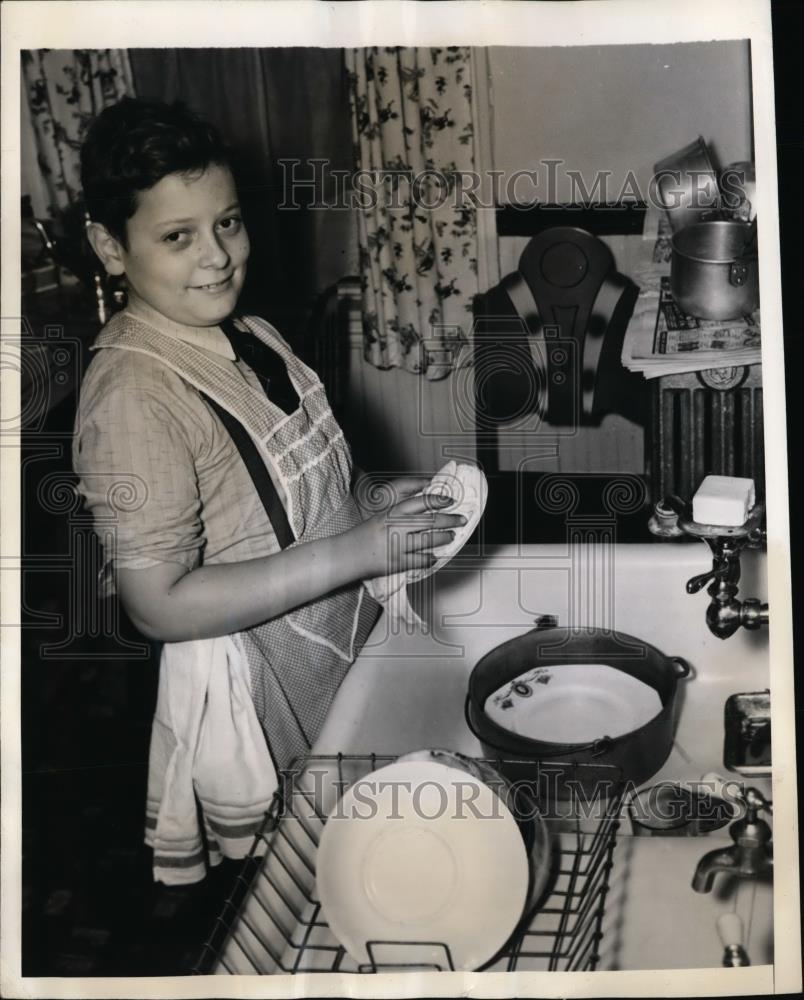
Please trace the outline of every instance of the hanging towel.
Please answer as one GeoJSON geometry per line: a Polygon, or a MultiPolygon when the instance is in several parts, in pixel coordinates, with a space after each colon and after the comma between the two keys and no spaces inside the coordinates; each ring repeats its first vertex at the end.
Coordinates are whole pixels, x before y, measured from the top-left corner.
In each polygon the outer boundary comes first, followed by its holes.
{"type": "Polygon", "coordinates": [[[384,606],[394,622],[404,621],[409,624],[422,626],[423,622],[410,605],[407,594],[407,585],[427,577],[438,571],[459,552],[475,529],[484,511],[487,499],[488,488],[485,476],[480,468],[471,463],[460,463],[450,460],[434,477],[421,493],[435,496],[448,495],[453,497],[455,502],[445,509],[446,513],[463,515],[468,523],[455,529],[455,536],[449,544],[434,550],[436,562],[428,568],[411,570],[365,581],[366,588],[371,596],[384,606]]]}
{"type": "Polygon", "coordinates": [[[205,877],[207,850],[210,864],[218,864],[223,856],[236,859],[246,857],[279,783],[251,698],[248,663],[237,635],[165,644],[162,652],[156,713],[153,725],[150,754],[146,818],[146,843],[154,849],[153,878],[171,886],[195,882],[205,877]]]}

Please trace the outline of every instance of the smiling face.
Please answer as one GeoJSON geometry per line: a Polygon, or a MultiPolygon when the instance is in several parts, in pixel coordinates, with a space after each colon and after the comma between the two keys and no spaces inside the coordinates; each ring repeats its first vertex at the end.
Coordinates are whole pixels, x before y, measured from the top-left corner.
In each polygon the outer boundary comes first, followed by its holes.
{"type": "Polygon", "coordinates": [[[133,305],[139,300],[173,322],[196,327],[215,326],[232,313],[243,285],[249,251],[249,240],[241,217],[236,189],[231,172],[227,167],[211,164],[202,174],[167,174],[151,188],[139,194],[137,210],[126,225],[128,247],[115,241],[114,262],[104,261],[110,273],[126,274],[130,301],[133,305]]]}

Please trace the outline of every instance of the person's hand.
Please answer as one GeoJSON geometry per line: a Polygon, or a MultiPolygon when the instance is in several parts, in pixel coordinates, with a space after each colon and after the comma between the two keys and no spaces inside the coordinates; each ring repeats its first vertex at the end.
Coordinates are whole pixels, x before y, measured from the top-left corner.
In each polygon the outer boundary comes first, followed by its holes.
{"type": "MultiPolygon", "coordinates": [[[[374,516],[347,532],[345,538],[350,552],[362,568],[361,578],[371,578],[413,569],[430,568],[437,560],[432,551],[449,544],[454,538],[454,529],[467,523],[463,516],[443,512],[455,502],[450,496],[419,494],[396,503],[387,510],[374,516]]],[[[420,481],[416,490],[423,489],[420,481]]],[[[425,478],[423,486],[431,481],[425,478]]]]}
{"type": "Polygon", "coordinates": [[[432,477],[424,476],[403,476],[389,479],[366,473],[360,471],[356,476],[352,491],[363,518],[367,520],[376,514],[384,513],[401,501],[425,490],[430,483],[432,477]]]}

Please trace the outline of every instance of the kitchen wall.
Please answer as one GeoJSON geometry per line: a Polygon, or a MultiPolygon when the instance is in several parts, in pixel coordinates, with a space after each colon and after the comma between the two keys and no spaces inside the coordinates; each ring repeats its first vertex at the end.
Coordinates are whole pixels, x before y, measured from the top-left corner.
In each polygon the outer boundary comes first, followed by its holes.
{"type": "Polygon", "coordinates": [[[365,361],[363,355],[360,291],[358,282],[342,282],[342,293],[349,303],[348,359],[343,413],[339,414],[346,436],[352,447],[356,463],[365,470],[390,474],[412,472],[428,474],[436,471],[451,458],[473,459],[476,451],[472,407],[472,369],[461,367],[445,379],[431,381],[400,368],[381,370],[365,361]]]}
{"type": "MultiPolygon", "coordinates": [[[[573,189],[567,170],[580,172],[589,191],[593,188],[595,171],[610,170],[609,198],[614,201],[630,172],[634,174],[643,193],[647,195],[653,164],[703,134],[718,166],[752,157],[749,42],[737,41],[698,43],[533,48],[507,47],[487,50],[491,88],[494,167],[508,174],[524,169],[539,169],[534,195],[541,201],[570,201],[573,189]],[[555,190],[548,190],[548,169],[538,163],[548,158],[566,161],[555,169],[555,190]]],[[[522,196],[530,190],[529,182],[520,185],[522,196]]]]}

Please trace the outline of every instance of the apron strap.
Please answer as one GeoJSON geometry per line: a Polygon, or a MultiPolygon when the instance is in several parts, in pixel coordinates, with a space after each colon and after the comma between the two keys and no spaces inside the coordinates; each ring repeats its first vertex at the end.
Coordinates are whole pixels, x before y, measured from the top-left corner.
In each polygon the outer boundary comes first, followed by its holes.
{"type": "Polygon", "coordinates": [[[214,400],[202,392],[202,396],[218,416],[231,437],[243,461],[256,489],[277,538],[281,549],[287,548],[295,539],[285,510],[275,485],[253,440],[241,422],[214,400]]]}

